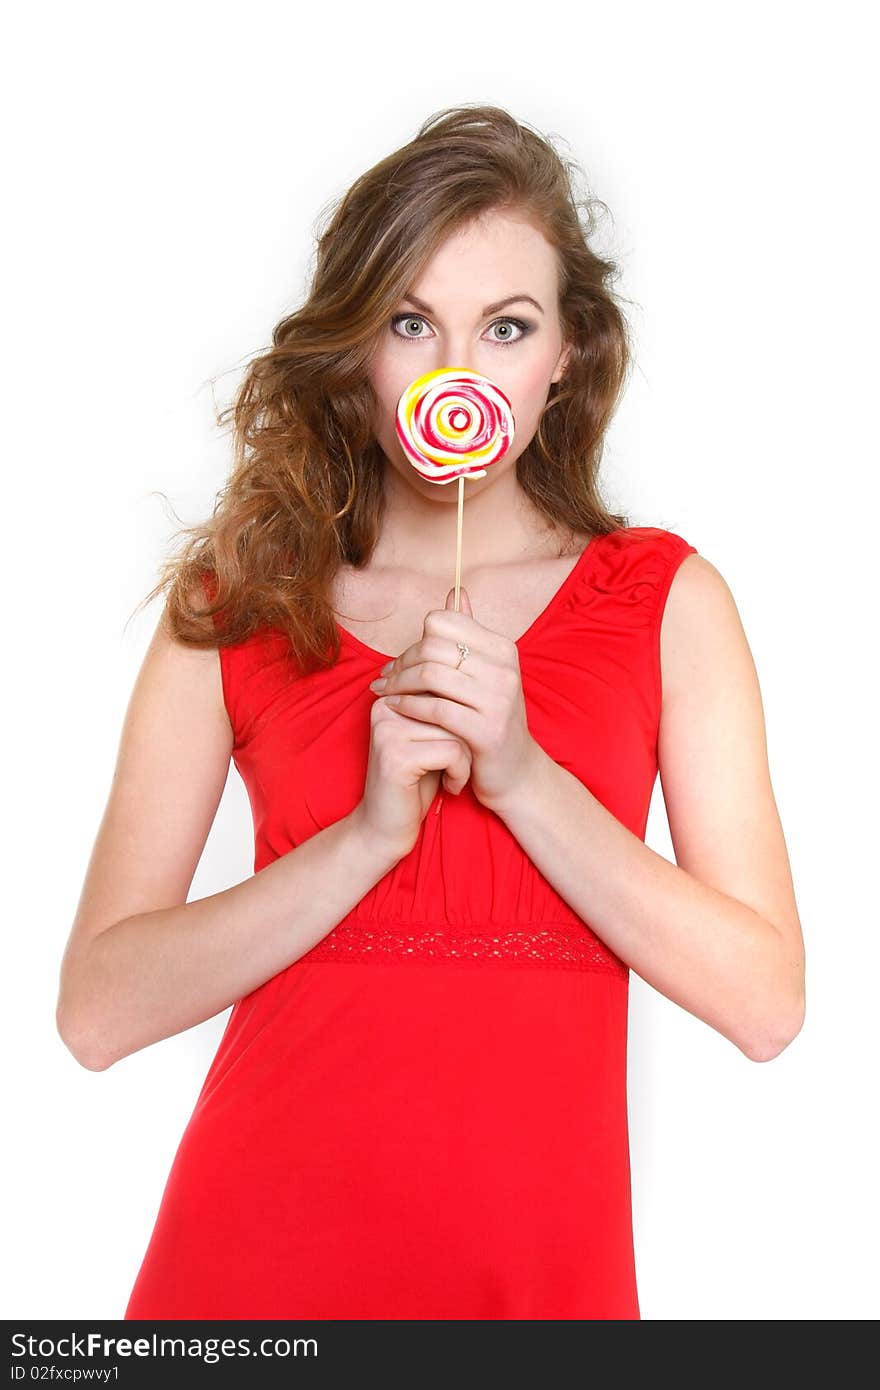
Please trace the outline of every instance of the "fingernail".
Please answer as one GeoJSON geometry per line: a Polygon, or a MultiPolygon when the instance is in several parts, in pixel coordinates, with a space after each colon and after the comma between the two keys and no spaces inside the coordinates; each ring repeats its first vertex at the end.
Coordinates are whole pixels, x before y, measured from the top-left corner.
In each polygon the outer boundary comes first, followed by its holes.
{"type": "Polygon", "coordinates": [[[385,697],[386,704],[391,705],[396,705],[400,703],[400,696],[398,695],[391,696],[385,697]]]}
{"type": "Polygon", "coordinates": [[[381,675],[386,675],[391,669],[394,663],[393,659],[391,659],[382,666],[381,671],[381,675]]]}
{"type": "Polygon", "coordinates": [[[379,690],[384,689],[387,683],[386,678],[376,678],[370,682],[370,689],[379,690]]]}

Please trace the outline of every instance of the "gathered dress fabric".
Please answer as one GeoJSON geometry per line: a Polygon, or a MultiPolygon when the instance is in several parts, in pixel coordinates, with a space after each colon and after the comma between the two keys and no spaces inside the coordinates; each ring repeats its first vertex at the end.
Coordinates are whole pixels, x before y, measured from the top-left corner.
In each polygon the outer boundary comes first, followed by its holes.
{"type": "MultiPolygon", "coordinates": [[[[539,871],[501,819],[481,805],[467,785],[457,797],[440,789],[424,818],[417,842],[313,948],[235,1003],[179,1144],[124,1316],[130,1319],[640,1319],[633,1237],[627,1102],[628,967],[539,871]]],[[[643,840],[655,781],[661,700],[660,623],[677,566],[696,549],[675,532],[657,527],[629,527],[591,539],[552,600],[516,643],[530,733],[551,758],[576,778],[632,833],[643,840]]],[[[330,669],[298,675],[285,634],[269,629],[220,651],[224,699],[234,733],[233,760],[249,796],[255,831],[255,873],[351,812],[363,796],[370,738],[371,681],[387,658],[340,627],[341,657],[330,669]]]]}

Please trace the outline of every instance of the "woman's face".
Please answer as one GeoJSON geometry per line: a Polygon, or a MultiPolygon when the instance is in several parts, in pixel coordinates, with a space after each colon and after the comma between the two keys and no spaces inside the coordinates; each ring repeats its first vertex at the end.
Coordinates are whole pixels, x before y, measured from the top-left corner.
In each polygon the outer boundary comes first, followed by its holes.
{"type": "Polygon", "coordinates": [[[504,391],[512,404],[516,425],[513,444],[483,478],[467,481],[470,495],[489,486],[512,467],[533,438],[552,383],[562,377],[568,358],[558,314],[557,265],[554,250],[539,231],[513,214],[492,212],[449,237],[436,253],[421,278],[401,301],[381,336],[368,374],[379,403],[376,437],[391,465],[421,494],[437,502],[457,503],[458,487],[429,482],[409,463],[395,433],[396,410],[401,394],[412,381],[430,371],[446,367],[465,368],[486,376],[504,391]]]}

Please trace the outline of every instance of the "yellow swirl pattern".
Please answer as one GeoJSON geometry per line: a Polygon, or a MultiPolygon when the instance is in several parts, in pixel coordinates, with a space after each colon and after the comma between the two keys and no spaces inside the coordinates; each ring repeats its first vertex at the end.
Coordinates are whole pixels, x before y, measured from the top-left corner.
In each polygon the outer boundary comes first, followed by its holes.
{"type": "Polygon", "coordinates": [[[487,377],[467,369],[442,368],[427,373],[414,380],[401,395],[396,412],[396,433],[407,458],[421,475],[430,481],[445,484],[461,476],[475,478],[485,476],[487,467],[502,457],[513,441],[515,424],[511,403],[503,391],[487,377]]]}

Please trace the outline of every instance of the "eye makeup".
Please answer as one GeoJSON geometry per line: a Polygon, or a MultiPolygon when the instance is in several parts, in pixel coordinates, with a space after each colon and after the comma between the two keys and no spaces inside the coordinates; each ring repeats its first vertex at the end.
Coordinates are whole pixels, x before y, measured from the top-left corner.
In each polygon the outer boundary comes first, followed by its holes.
{"type": "MultiPolygon", "coordinates": [[[[535,325],[507,315],[494,321],[489,327],[493,328],[502,323],[513,324],[519,331],[519,337],[505,340],[492,339],[493,345],[507,347],[525,339],[534,329],[535,325]]],[[[411,312],[397,314],[393,316],[390,322],[390,330],[395,337],[401,340],[409,342],[417,342],[426,340],[425,335],[414,336],[397,332],[396,324],[410,320],[428,322],[422,315],[411,312]]]]}

